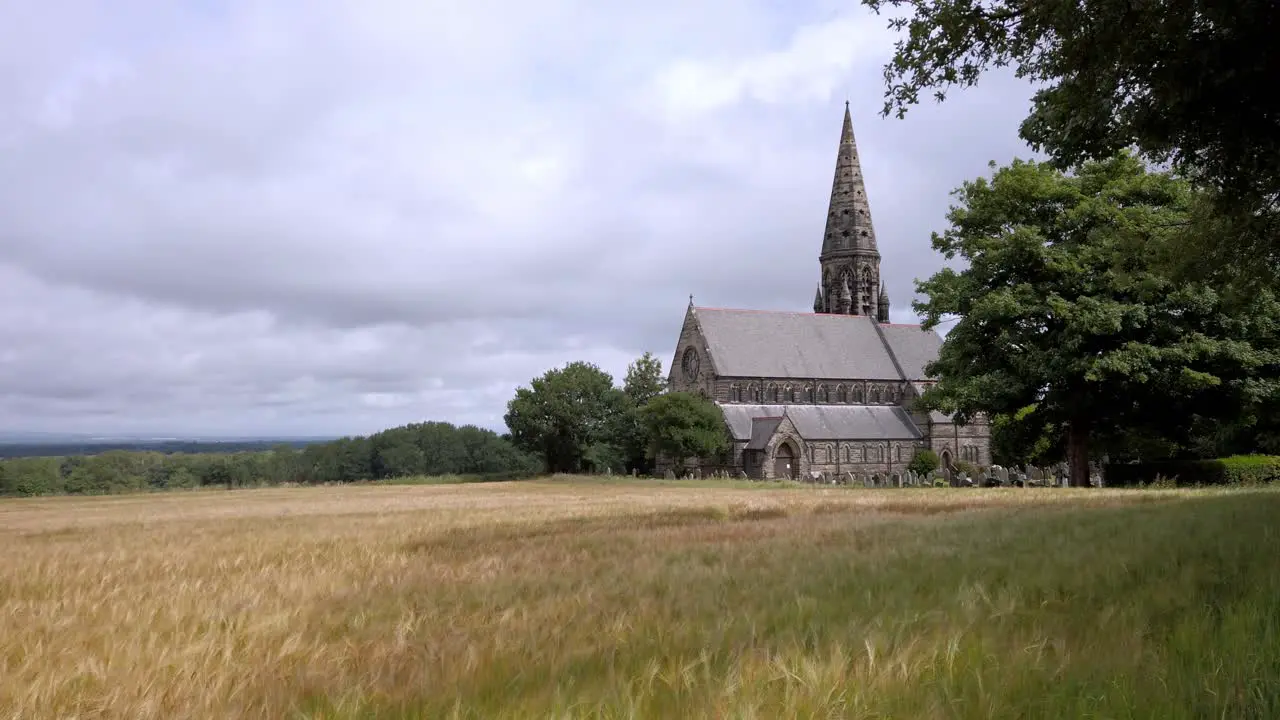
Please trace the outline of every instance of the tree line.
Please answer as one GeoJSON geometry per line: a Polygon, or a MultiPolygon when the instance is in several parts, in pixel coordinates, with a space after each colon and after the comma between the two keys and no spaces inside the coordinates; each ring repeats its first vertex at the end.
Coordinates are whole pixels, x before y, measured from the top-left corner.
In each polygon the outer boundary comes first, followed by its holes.
{"type": "Polygon", "coordinates": [[[474,479],[503,479],[529,477],[541,471],[540,460],[515,448],[509,441],[493,431],[468,425],[458,427],[446,422],[425,422],[390,429],[367,436],[350,437],[298,447],[281,443],[268,450],[239,452],[167,453],[155,451],[111,450],[97,454],[0,459],[0,495],[98,494],[205,487],[235,488],[287,484],[343,483],[414,476],[458,475],[474,479]]]}
{"type": "Polygon", "coordinates": [[[157,450],[111,449],[93,454],[0,458],[0,495],[99,494],[207,487],[239,488],[288,484],[317,484],[452,475],[471,480],[522,479],[549,472],[582,472],[651,473],[659,451],[678,458],[713,455],[727,447],[727,436],[718,410],[709,400],[692,394],[665,392],[661,363],[649,352],[630,365],[623,386],[615,388],[612,375],[587,362],[572,362],[535,378],[509,402],[506,420],[511,432],[503,435],[471,425],[455,426],[446,422],[425,422],[393,428],[367,436],[348,437],[300,446],[280,442],[268,449],[231,452],[164,452],[157,450]]]}

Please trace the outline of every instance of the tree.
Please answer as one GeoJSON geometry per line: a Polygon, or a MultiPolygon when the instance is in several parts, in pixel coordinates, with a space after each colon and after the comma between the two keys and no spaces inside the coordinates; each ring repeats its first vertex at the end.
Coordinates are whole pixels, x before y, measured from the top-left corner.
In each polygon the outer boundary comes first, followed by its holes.
{"type": "Polygon", "coordinates": [[[662,375],[662,362],[647,350],[642,356],[628,366],[624,381],[623,392],[635,407],[642,406],[662,393],[666,384],[662,375]]]}
{"type": "Polygon", "coordinates": [[[934,451],[926,448],[916,452],[911,459],[908,465],[908,470],[917,474],[926,476],[932,473],[940,467],[940,459],[934,451]]]}
{"type": "Polygon", "coordinates": [[[642,356],[628,366],[623,385],[623,393],[627,400],[625,411],[620,415],[614,444],[621,452],[621,457],[617,460],[624,468],[648,474],[652,469],[652,459],[648,451],[648,440],[641,417],[641,409],[654,398],[659,396],[666,387],[662,374],[662,363],[650,352],[646,351],[642,356]]]}
{"type": "Polygon", "coordinates": [[[522,450],[541,456],[550,472],[580,472],[593,444],[612,442],[625,401],[622,391],[614,387],[612,376],[592,364],[579,361],[550,371],[531,381],[530,387],[518,389],[504,418],[513,442],[522,450]]]}
{"type": "Polygon", "coordinates": [[[1236,297],[1205,284],[1175,282],[1152,262],[1153,252],[1185,221],[1193,193],[1186,183],[1164,173],[1149,173],[1136,158],[1124,153],[1106,161],[1086,163],[1075,176],[1066,176],[1047,164],[1019,161],[959,188],[960,205],[949,212],[950,229],[933,236],[933,247],[949,259],[959,256],[969,262],[965,270],[944,269],[916,287],[928,300],[914,304],[930,329],[950,315],[958,319],[928,371],[941,379],[922,399],[924,407],[954,413],[964,423],[975,413],[1014,414],[1034,403],[1036,424],[1065,428],[1065,447],[1072,485],[1087,486],[1090,441],[1112,442],[1123,433],[1146,432],[1185,443],[1193,416],[1234,417],[1278,396],[1280,307],[1268,291],[1236,297]]]}
{"type": "Polygon", "coordinates": [[[719,408],[710,400],[694,393],[674,392],[658,396],[649,401],[640,412],[652,455],[660,454],[670,456],[679,466],[689,457],[709,457],[723,452],[727,447],[727,432],[724,417],[719,408]]]}
{"type": "Polygon", "coordinates": [[[1031,404],[1009,413],[1003,413],[992,416],[990,425],[991,435],[991,449],[993,461],[998,464],[1011,465],[1027,463],[1048,464],[1061,460],[1064,456],[1063,442],[1065,435],[1063,428],[1046,422],[1037,412],[1037,405],[1031,404]]]}
{"type": "Polygon", "coordinates": [[[905,6],[911,11],[888,22],[901,35],[892,60],[885,66],[886,98],[883,114],[901,116],[928,90],[941,102],[950,88],[974,86],[988,68],[1011,66],[1017,75],[1041,85],[1019,133],[1037,150],[1045,150],[1057,168],[1067,169],[1088,160],[1103,161],[1122,149],[1135,148],[1150,161],[1170,164],[1202,187],[1215,189],[1219,217],[1235,227],[1230,238],[1256,239],[1252,268],[1274,275],[1280,250],[1280,98],[1273,88],[1280,73],[1280,45],[1273,41],[1280,28],[1280,4],[1272,0],[1163,0],[1156,2],[1109,0],[861,0],[871,10],[905,6]]]}

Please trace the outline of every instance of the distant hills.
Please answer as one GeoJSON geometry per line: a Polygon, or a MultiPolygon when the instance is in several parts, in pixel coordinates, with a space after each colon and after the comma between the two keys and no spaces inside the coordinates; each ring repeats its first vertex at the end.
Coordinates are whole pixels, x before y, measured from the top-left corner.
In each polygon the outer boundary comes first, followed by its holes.
{"type": "Polygon", "coordinates": [[[235,452],[267,449],[281,444],[296,447],[335,440],[337,436],[176,436],[144,435],[99,435],[84,433],[64,433],[21,431],[0,431],[0,457],[90,455],[115,450],[137,450],[170,453],[180,452],[184,453],[235,452]]]}

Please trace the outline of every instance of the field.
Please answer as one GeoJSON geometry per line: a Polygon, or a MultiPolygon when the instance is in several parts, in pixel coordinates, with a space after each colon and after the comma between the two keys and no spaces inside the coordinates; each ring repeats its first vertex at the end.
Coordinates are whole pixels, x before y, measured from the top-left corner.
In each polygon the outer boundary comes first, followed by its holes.
{"type": "Polygon", "coordinates": [[[677,483],[559,479],[516,483],[297,488],[0,501],[0,717],[226,717],[439,718],[628,717],[1129,718],[1280,718],[1280,492],[1265,490],[820,489],[737,483],[677,483]]]}

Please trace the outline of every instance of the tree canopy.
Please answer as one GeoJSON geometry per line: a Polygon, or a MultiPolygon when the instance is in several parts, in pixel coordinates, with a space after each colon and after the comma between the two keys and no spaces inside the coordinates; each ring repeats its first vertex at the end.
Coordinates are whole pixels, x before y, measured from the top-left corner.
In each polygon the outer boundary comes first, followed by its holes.
{"type": "Polygon", "coordinates": [[[1040,87],[1019,133],[1037,150],[1044,150],[1058,169],[1067,169],[1087,160],[1102,160],[1131,147],[1153,162],[1168,163],[1200,187],[1213,190],[1218,219],[1232,227],[1225,236],[1197,232],[1206,249],[1218,239],[1246,247],[1256,276],[1270,278],[1280,266],[1280,94],[1273,89],[1280,74],[1280,4],[1272,0],[1161,0],[1155,3],[1117,0],[861,0],[877,13],[887,6],[910,10],[888,22],[900,35],[895,54],[885,68],[886,92],[884,114],[902,116],[929,91],[941,102],[950,88],[974,86],[987,69],[1008,66],[1040,87]]]}
{"type": "Polygon", "coordinates": [[[574,473],[607,460],[613,453],[608,450],[616,439],[620,416],[625,410],[626,399],[622,391],[614,387],[612,376],[592,363],[578,361],[548,371],[540,377],[533,379],[527,388],[519,388],[508,406],[504,420],[511,433],[512,442],[521,450],[542,456],[549,472],[574,473]]]}
{"type": "Polygon", "coordinates": [[[728,447],[728,437],[723,415],[717,406],[709,399],[690,392],[672,392],[654,398],[643,407],[642,414],[646,434],[649,439],[651,453],[669,455],[679,467],[689,457],[712,457],[722,452],[728,447]]]}
{"type": "Polygon", "coordinates": [[[1073,176],[1062,173],[1050,164],[1019,161],[960,187],[945,233],[933,235],[933,247],[948,258],[968,261],[965,270],[944,269],[916,286],[928,301],[914,303],[927,328],[957,318],[929,371],[941,379],[923,398],[924,407],[955,413],[962,423],[976,413],[1012,415],[1030,427],[1062,427],[1073,485],[1086,485],[1090,439],[1106,443],[1124,433],[1147,432],[1186,443],[1197,418],[1235,416],[1274,401],[1280,393],[1280,306],[1268,291],[1233,296],[1207,283],[1177,282],[1153,260],[1157,250],[1187,223],[1195,193],[1186,182],[1165,173],[1149,172],[1136,157],[1123,153],[1104,161],[1086,163],[1073,176]]]}

